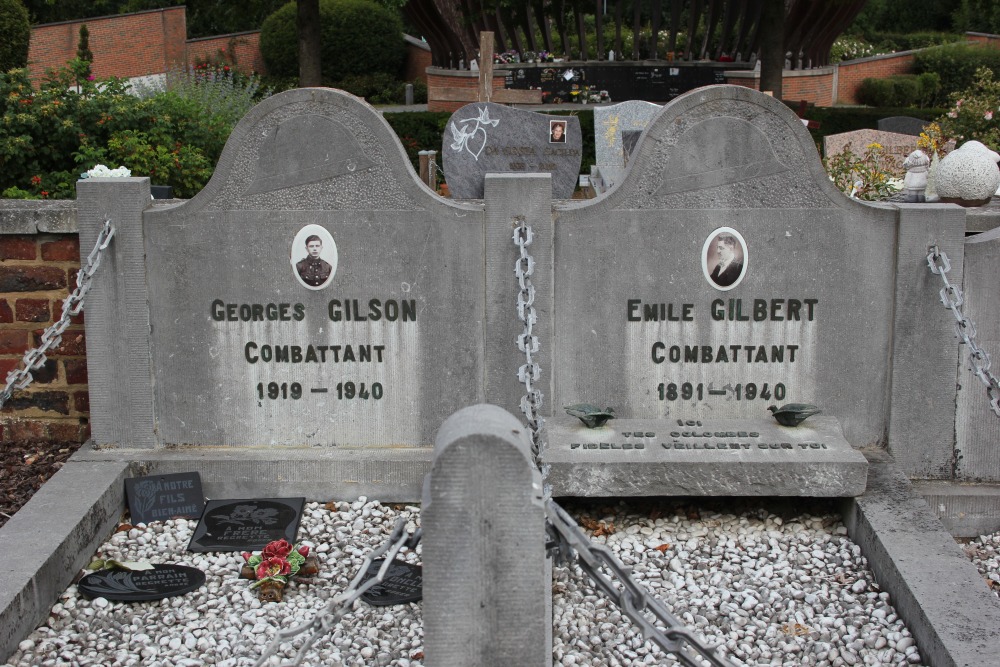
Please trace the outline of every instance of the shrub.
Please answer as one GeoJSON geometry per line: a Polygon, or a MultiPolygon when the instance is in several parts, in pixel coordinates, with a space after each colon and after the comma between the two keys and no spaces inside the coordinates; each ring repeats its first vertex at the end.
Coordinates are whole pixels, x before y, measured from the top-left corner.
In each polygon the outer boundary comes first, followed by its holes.
{"type": "Polygon", "coordinates": [[[935,99],[940,89],[940,80],[937,74],[933,72],[928,72],[918,75],[897,75],[884,78],[868,78],[863,80],[858,92],[858,99],[863,104],[875,107],[922,107],[929,106],[935,99]]]}
{"type": "Polygon", "coordinates": [[[0,42],[0,72],[6,72],[12,69],[25,67],[28,60],[29,45],[31,32],[28,12],[20,0],[0,0],[0,35],[4,35],[0,42]]]}
{"type": "Polygon", "coordinates": [[[988,68],[996,75],[1000,75],[1000,50],[978,45],[962,44],[954,44],[929,49],[916,53],[914,57],[914,68],[917,73],[934,72],[940,76],[941,88],[934,101],[936,106],[945,106],[950,94],[971,87],[978,68],[988,68]]]}
{"type": "MultiPolygon", "coordinates": [[[[402,23],[398,15],[381,5],[367,0],[320,0],[320,12],[323,79],[338,88],[342,80],[358,73],[398,75],[405,60],[405,47],[402,23]]],[[[279,77],[298,77],[298,43],[296,33],[296,3],[290,2],[266,19],[261,29],[260,48],[270,74],[279,77]]]]}
{"type": "Polygon", "coordinates": [[[130,93],[128,83],[113,78],[99,84],[83,80],[78,91],[73,85],[75,73],[68,68],[52,74],[34,91],[25,69],[0,74],[0,190],[14,196],[20,192],[42,197],[73,198],[80,173],[99,163],[128,166],[136,176],[151,176],[156,182],[173,186],[178,196],[192,196],[205,185],[233,127],[232,116],[200,99],[169,91],[142,98],[130,93]]]}
{"type": "Polygon", "coordinates": [[[870,143],[861,155],[855,154],[849,145],[840,153],[823,162],[831,178],[841,191],[854,198],[869,201],[884,200],[899,190],[899,183],[892,176],[892,158],[885,153],[884,147],[877,143],[870,143]]]}
{"type": "Polygon", "coordinates": [[[970,88],[951,94],[953,107],[937,121],[944,136],[953,138],[960,143],[969,140],[977,140],[995,150],[1000,149],[1000,83],[989,69],[981,68],[975,72],[975,78],[970,88]]]}

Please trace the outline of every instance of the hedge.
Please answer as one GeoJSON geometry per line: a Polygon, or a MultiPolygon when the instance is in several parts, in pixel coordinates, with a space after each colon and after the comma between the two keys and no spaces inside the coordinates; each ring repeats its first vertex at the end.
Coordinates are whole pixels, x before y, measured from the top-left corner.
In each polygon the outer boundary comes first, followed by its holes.
{"type": "Polygon", "coordinates": [[[983,45],[956,44],[932,48],[917,52],[914,56],[914,69],[916,73],[935,72],[940,77],[941,87],[933,102],[934,106],[947,106],[949,94],[968,88],[973,84],[976,70],[981,67],[985,67],[993,71],[994,75],[1000,77],[1000,50],[983,45]]]}

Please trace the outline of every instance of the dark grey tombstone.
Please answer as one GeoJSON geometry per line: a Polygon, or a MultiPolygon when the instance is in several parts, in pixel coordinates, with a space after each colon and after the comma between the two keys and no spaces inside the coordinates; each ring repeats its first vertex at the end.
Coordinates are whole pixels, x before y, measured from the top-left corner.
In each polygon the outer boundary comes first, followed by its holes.
{"type": "Polygon", "coordinates": [[[457,199],[481,199],[484,195],[485,176],[489,173],[549,173],[552,177],[552,196],[559,199],[571,199],[578,181],[582,157],[582,141],[579,120],[576,116],[545,115],[492,103],[474,103],[461,107],[449,119],[442,147],[443,168],[451,196],[457,199]],[[557,125],[563,126],[561,135],[555,131],[557,125]]]}
{"type": "Polygon", "coordinates": [[[202,491],[200,475],[196,472],[188,472],[167,475],[149,476],[126,479],[125,484],[131,523],[147,523],[151,521],[162,521],[176,517],[199,518],[204,508],[204,497],[202,491]]]}
{"type": "Polygon", "coordinates": [[[81,579],[78,585],[80,593],[90,599],[101,597],[110,600],[131,602],[152,601],[185,594],[201,587],[205,582],[206,576],[203,571],[193,567],[171,564],[156,564],[149,570],[139,570],[105,569],[90,574],[81,579]]]}
{"type": "Polygon", "coordinates": [[[235,551],[251,551],[263,549],[270,542],[283,539],[291,544],[295,544],[305,498],[271,498],[267,499],[216,499],[208,502],[188,546],[188,550],[194,552],[235,551]]]}
{"type": "Polygon", "coordinates": [[[929,121],[907,116],[893,116],[877,120],[877,130],[919,136],[923,131],[924,126],[930,123],[929,121]]]}
{"type": "Polygon", "coordinates": [[[422,514],[424,586],[423,617],[426,664],[433,666],[476,665],[481,667],[536,666],[551,664],[551,624],[546,605],[551,593],[551,577],[546,567],[544,518],[540,475],[530,459],[530,443],[526,429],[513,415],[493,405],[478,405],[458,411],[443,424],[436,440],[433,467],[425,482],[422,514]]]}

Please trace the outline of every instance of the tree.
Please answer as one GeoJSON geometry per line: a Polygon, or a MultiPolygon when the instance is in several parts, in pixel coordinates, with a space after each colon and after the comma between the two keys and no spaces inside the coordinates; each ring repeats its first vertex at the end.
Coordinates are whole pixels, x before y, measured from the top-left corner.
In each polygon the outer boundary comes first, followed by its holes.
{"type": "Polygon", "coordinates": [[[79,39],[77,53],[77,58],[80,64],[78,75],[79,78],[89,79],[92,74],[91,64],[93,60],[93,54],[89,47],[89,30],[86,23],[79,28],[79,39]]]}
{"type": "Polygon", "coordinates": [[[759,58],[761,66],[760,91],[771,91],[776,99],[782,99],[782,77],[785,56],[784,43],[785,8],[783,0],[764,0],[760,17],[759,40],[760,49],[759,58]]]}
{"type": "Polygon", "coordinates": [[[3,37],[0,41],[0,72],[5,72],[11,69],[22,68],[27,65],[31,30],[28,11],[19,0],[0,0],[0,33],[3,37]]]}
{"type": "Polygon", "coordinates": [[[299,67],[299,87],[317,87],[322,85],[322,63],[319,0],[297,0],[297,24],[299,67]]]}

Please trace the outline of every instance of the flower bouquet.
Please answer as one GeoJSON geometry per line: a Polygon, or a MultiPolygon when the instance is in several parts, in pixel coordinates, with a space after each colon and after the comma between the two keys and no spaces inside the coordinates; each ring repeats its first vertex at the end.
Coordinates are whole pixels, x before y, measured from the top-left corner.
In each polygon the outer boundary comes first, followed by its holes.
{"type": "Polygon", "coordinates": [[[309,556],[309,546],[299,544],[293,545],[282,539],[268,543],[260,554],[242,553],[245,562],[241,569],[240,578],[256,580],[250,587],[258,589],[258,598],[263,602],[281,602],[284,588],[292,577],[316,575],[319,571],[318,559],[314,556],[309,556]]]}

